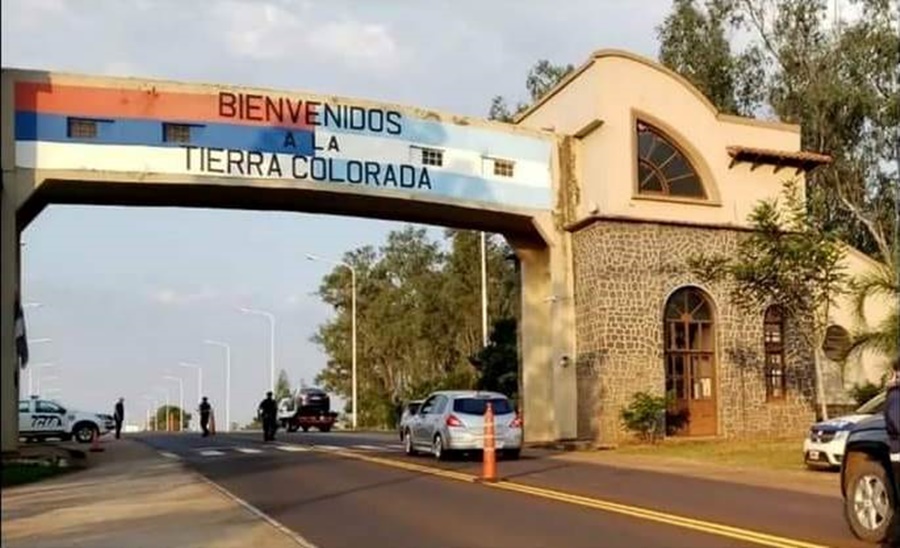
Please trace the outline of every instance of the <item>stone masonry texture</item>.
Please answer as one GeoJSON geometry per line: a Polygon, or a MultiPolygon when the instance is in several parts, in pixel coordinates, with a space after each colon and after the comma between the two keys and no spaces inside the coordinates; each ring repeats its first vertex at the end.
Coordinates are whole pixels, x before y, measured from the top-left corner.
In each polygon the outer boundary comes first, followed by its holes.
{"type": "Polygon", "coordinates": [[[578,434],[581,439],[592,439],[601,444],[622,443],[629,435],[621,424],[620,413],[636,392],[645,391],[662,396],[665,390],[663,310],[668,297],[679,288],[693,286],[703,289],[711,300],[715,313],[718,425],[718,437],[771,438],[803,435],[815,418],[815,381],[813,360],[807,346],[788,322],[785,329],[787,393],[785,400],[767,402],[764,371],[763,310],[749,314],[730,303],[727,284],[705,285],[693,276],[686,263],[692,254],[733,253],[744,231],[642,222],[600,220],[572,234],[574,263],[577,342],[578,434]]]}

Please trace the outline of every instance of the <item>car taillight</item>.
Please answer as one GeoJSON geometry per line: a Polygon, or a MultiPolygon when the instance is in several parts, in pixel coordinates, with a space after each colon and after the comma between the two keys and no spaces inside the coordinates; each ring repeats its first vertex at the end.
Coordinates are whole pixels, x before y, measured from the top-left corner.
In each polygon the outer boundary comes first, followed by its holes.
{"type": "Polygon", "coordinates": [[[521,418],[517,415],[511,422],[509,425],[510,428],[521,428],[522,426],[522,422],[521,418]]]}
{"type": "Polygon", "coordinates": [[[464,426],[462,422],[456,417],[453,415],[449,415],[446,420],[446,425],[449,427],[462,427],[464,426]]]}

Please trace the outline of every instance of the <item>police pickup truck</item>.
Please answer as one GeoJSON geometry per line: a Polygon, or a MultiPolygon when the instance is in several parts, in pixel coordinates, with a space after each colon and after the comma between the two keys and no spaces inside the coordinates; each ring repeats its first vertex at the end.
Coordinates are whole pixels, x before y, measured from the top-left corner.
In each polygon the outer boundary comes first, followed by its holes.
{"type": "Polygon", "coordinates": [[[87,443],[91,442],[95,433],[99,436],[104,435],[114,428],[114,421],[110,415],[90,413],[65,408],[57,402],[32,396],[32,399],[19,401],[19,435],[27,441],[51,438],[57,438],[66,441],[73,439],[81,443],[87,443]]]}

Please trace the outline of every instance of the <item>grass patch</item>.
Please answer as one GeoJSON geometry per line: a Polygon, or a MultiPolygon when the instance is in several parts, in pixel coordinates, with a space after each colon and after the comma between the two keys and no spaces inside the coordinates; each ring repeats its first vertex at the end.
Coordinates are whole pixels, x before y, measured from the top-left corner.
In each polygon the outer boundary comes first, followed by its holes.
{"type": "Polygon", "coordinates": [[[12,462],[2,464],[2,487],[4,488],[36,482],[60,475],[70,470],[69,468],[63,468],[58,466],[39,463],[21,462],[12,462]]]}
{"type": "Polygon", "coordinates": [[[625,455],[638,455],[651,457],[676,458],[705,463],[751,468],[759,468],[775,470],[805,470],[805,465],[803,461],[802,444],[794,440],[769,441],[720,440],[694,441],[669,440],[656,445],[632,445],[619,447],[615,452],[625,455]]]}

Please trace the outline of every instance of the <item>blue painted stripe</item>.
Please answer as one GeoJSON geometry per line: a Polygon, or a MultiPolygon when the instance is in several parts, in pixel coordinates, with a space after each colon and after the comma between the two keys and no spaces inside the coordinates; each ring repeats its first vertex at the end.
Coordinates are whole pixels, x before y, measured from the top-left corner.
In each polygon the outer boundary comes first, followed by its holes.
{"type": "MultiPolygon", "coordinates": [[[[162,121],[131,119],[118,119],[98,122],[97,127],[98,132],[95,138],[69,138],[68,133],[68,116],[45,114],[18,110],[15,119],[15,129],[16,141],[43,141],[90,144],[136,145],[162,147],[182,147],[184,143],[164,141],[162,121]]],[[[199,125],[189,124],[191,128],[191,146],[232,149],[291,154],[314,155],[314,137],[312,131],[267,127],[224,124],[207,124],[199,125]],[[296,147],[285,146],[286,133],[293,132],[296,147]]]]}
{"type": "MultiPolygon", "coordinates": [[[[324,184],[345,184],[354,187],[364,187],[374,190],[381,188],[411,192],[417,194],[462,200],[495,204],[517,208],[540,209],[550,209],[552,202],[552,188],[490,180],[473,176],[438,170],[428,169],[431,189],[415,186],[404,188],[400,185],[376,185],[373,178],[366,185],[365,176],[361,177],[357,174],[365,173],[365,167],[360,168],[359,164],[375,164],[375,162],[365,162],[336,158],[316,158],[303,164],[304,169],[299,174],[304,176],[301,180],[324,184]],[[348,176],[348,166],[351,162],[357,164],[354,168],[357,177],[348,176]]],[[[421,172],[428,168],[405,166],[403,172],[417,174],[406,182],[421,181],[421,172]]],[[[377,179],[384,182],[383,175],[388,165],[392,165],[399,172],[396,164],[378,164],[382,176],[377,179]]],[[[282,166],[286,175],[292,173],[292,166],[282,166]]]]}
{"type": "MultiPolygon", "coordinates": [[[[398,139],[426,146],[467,150],[486,156],[549,163],[552,150],[552,142],[548,139],[503,133],[495,130],[408,118],[402,121],[403,130],[400,134],[374,133],[362,130],[326,128],[334,133],[361,135],[378,138],[398,139]]],[[[98,123],[98,136],[91,139],[69,138],[67,128],[68,116],[27,111],[16,111],[16,140],[37,140],[57,142],[76,142],[90,144],[106,144],[180,147],[181,143],[163,142],[163,121],[120,118],[98,123]]],[[[191,145],[195,146],[309,155],[313,155],[313,131],[268,127],[213,123],[191,125],[191,145]],[[297,148],[285,145],[285,136],[287,131],[293,131],[297,148]]]]}
{"type": "Polygon", "coordinates": [[[396,135],[385,133],[373,134],[365,130],[357,130],[324,126],[321,127],[337,134],[375,135],[379,137],[403,140],[426,146],[467,150],[477,152],[484,156],[497,157],[504,159],[532,161],[550,164],[553,143],[552,139],[520,135],[484,128],[403,117],[401,133],[396,135]]]}

